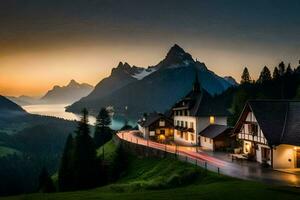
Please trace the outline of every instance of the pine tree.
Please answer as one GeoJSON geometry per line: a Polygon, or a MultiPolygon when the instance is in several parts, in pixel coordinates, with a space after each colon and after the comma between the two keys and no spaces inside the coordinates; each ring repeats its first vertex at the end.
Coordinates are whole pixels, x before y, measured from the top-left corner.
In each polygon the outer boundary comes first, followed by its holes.
{"type": "Polygon", "coordinates": [[[40,174],[39,179],[39,185],[38,189],[40,192],[47,193],[55,192],[55,187],[51,178],[49,175],[49,174],[46,168],[44,167],[43,167],[40,174]]]}
{"type": "Polygon", "coordinates": [[[88,112],[85,108],[82,112],[82,117],[77,129],[76,134],[74,145],[74,166],[73,164],[74,177],[73,181],[76,189],[86,189],[91,188],[97,186],[100,182],[100,175],[101,167],[100,163],[97,158],[96,147],[94,141],[90,135],[90,132],[88,122],[88,112]]]}
{"type": "Polygon", "coordinates": [[[273,79],[276,80],[280,78],[280,76],[279,71],[277,67],[275,67],[273,73],[273,79]]]}
{"type": "Polygon", "coordinates": [[[279,75],[282,76],[284,76],[285,72],[286,72],[285,67],[285,65],[283,61],[279,63],[278,67],[279,71],[279,75]]]}
{"type": "Polygon", "coordinates": [[[289,63],[285,73],[288,77],[289,76],[293,74],[293,71],[291,66],[290,63],[289,63]]]}
{"type": "Polygon", "coordinates": [[[270,70],[269,70],[267,66],[264,66],[263,70],[261,71],[260,76],[258,80],[259,83],[262,83],[266,81],[270,81],[272,79],[270,70]]]}
{"type": "Polygon", "coordinates": [[[241,84],[247,83],[251,83],[251,78],[248,70],[246,66],[243,71],[243,73],[241,77],[241,84]]]}
{"type": "Polygon", "coordinates": [[[70,134],[67,139],[61,161],[59,169],[58,178],[58,186],[60,191],[69,191],[74,189],[73,174],[73,155],[74,141],[72,135],[70,134]]]}
{"type": "Polygon", "coordinates": [[[96,145],[96,147],[100,147],[101,146],[110,140],[111,140],[112,136],[112,131],[109,126],[111,123],[111,119],[108,111],[104,108],[102,108],[99,113],[96,120],[95,129],[94,138],[96,145]]]}

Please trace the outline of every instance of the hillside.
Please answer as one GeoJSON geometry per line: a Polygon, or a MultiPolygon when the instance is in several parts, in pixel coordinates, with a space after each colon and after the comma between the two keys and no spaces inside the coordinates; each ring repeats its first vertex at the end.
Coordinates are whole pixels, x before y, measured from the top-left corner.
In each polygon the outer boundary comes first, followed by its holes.
{"type": "Polygon", "coordinates": [[[0,109],[1,113],[8,112],[17,114],[18,113],[25,113],[26,111],[20,107],[20,106],[6,98],[6,97],[0,95],[0,109]]]}
{"type": "Polygon", "coordinates": [[[85,83],[80,84],[74,80],[71,80],[68,85],[64,86],[55,86],[50,90],[40,99],[41,103],[47,103],[51,104],[56,103],[62,104],[63,103],[72,103],[87,95],[93,90],[93,86],[90,85],[85,83]]]}
{"type": "MultiPolygon", "coordinates": [[[[0,200],[18,200],[25,199],[38,200],[42,199],[53,200],[65,200],[70,199],[74,200],[85,199],[120,199],[124,200],[141,199],[155,199],[159,200],[168,199],[176,200],[189,199],[224,200],[241,199],[245,200],[258,199],[271,199],[278,200],[283,199],[290,200],[298,199],[300,192],[297,188],[292,188],[276,186],[270,186],[254,182],[239,180],[204,171],[191,165],[169,158],[164,159],[152,158],[138,158],[132,155],[129,158],[129,164],[128,169],[121,180],[114,184],[99,188],[85,191],[48,194],[32,194],[10,197],[6,197],[0,198],[0,200]]],[[[110,143],[105,146],[111,156],[113,150],[112,143],[110,143]]]]}
{"type": "Polygon", "coordinates": [[[169,51],[164,59],[156,65],[145,69],[120,63],[117,68],[113,68],[111,75],[99,83],[91,94],[68,107],[66,111],[78,113],[84,107],[88,108],[95,115],[100,108],[110,106],[114,107],[116,113],[120,115],[125,115],[135,119],[145,112],[158,111],[163,112],[175,103],[179,99],[183,96],[190,90],[195,79],[195,72],[198,73],[202,88],[212,95],[219,94],[228,88],[237,85],[232,78],[223,78],[217,75],[208,69],[205,64],[193,59],[192,56],[177,45],[174,45],[169,51]],[[111,84],[114,80],[118,80],[115,85],[111,84]]]}

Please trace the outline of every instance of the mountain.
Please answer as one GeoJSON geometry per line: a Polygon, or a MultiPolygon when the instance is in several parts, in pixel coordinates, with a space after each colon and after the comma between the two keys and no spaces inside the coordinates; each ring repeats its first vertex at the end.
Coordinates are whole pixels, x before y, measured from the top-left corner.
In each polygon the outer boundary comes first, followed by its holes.
{"type": "Polygon", "coordinates": [[[11,101],[5,97],[0,95],[0,112],[1,114],[6,113],[21,114],[26,113],[26,111],[18,105],[15,103],[11,101]]]}
{"type": "Polygon", "coordinates": [[[15,103],[11,101],[5,97],[0,95],[0,119],[4,118],[8,118],[22,115],[27,114],[25,110],[21,107],[15,103]]]}
{"type": "Polygon", "coordinates": [[[238,86],[238,84],[234,78],[230,76],[225,76],[224,79],[228,82],[234,86],[238,86]]]}
{"type": "Polygon", "coordinates": [[[80,84],[75,81],[76,80],[71,80],[67,86],[54,86],[52,90],[49,91],[39,100],[43,103],[72,103],[87,95],[93,90],[93,86],[90,85],[85,83],[80,84]]]}
{"type": "Polygon", "coordinates": [[[113,69],[111,75],[100,82],[91,94],[68,107],[66,111],[73,112],[78,112],[84,107],[88,108],[92,114],[96,114],[101,107],[112,106],[117,114],[128,116],[126,117],[136,118],[145,112],[158,111],[163,112],[171,106],[191,89],[197,72],[203,89],[212,95],[220,94],[228,88],[235,85],[228,79],[224,79],[208,69],[205,64],[194,60],[190,54],[186,52],[178,45],[174,45],[169,51],[164,59],[156,65],[147,68],[131,67],[128,63],[122,64],[120,63],[118,67],[113,69]],[[112,84],[117,78],[116,86],[112,84]],[[120,73],[114,74],[116,70],[120,73]],[[103,83],[110,82],[110,85],[103,83]]]}
{"type": "Polygon", "coordinates": [[[17,104],[21,106],[31,105],[33,104],[37,104],[39,103],[39,99],[37,98],[23,95],[18,97],[9,96],[5,97],[17,104]]]}

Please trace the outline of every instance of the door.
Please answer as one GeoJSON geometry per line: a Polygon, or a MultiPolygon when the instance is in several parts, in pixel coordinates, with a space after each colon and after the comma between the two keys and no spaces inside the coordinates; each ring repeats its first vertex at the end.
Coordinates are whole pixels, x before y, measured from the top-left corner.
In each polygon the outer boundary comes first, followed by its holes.
{"type": "Polygon", "coordinates": [[[300,150],[298,149],[297,148],[296,155],[296,159],[297,163],[296,161],[297,166],[295,167],[300,168],[300,150]]]}
{"type": "Polygon", "coordinates": [[[269,161],[270,159],[270,149],[262,147],[261,148],[261,157],[263,162],[269,161]]]}

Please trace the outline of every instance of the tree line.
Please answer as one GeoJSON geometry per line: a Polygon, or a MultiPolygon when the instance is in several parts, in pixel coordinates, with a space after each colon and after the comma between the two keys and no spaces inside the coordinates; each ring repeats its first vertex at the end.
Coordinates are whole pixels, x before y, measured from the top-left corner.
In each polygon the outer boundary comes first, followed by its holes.
{"type": "Polygon", "coordinates": [[[229,118],[228,125],[234,126],[246,102],[251,99],[285,99],[300,100],[300,60],[299,62],[299,66],[295,68],[288,64],[281,62],[274,68],[273,72],[266,66],[263,67],[259,76],[257,80],[254,80],[251,76],[249,71],[247,67],[245,67],[242,73],[241,77],[241,81],[239,86],[229,89],[222,94],[215,97],[216,99],[221,98],[225,105],[229,109],[232,114],[229,118]]]}

